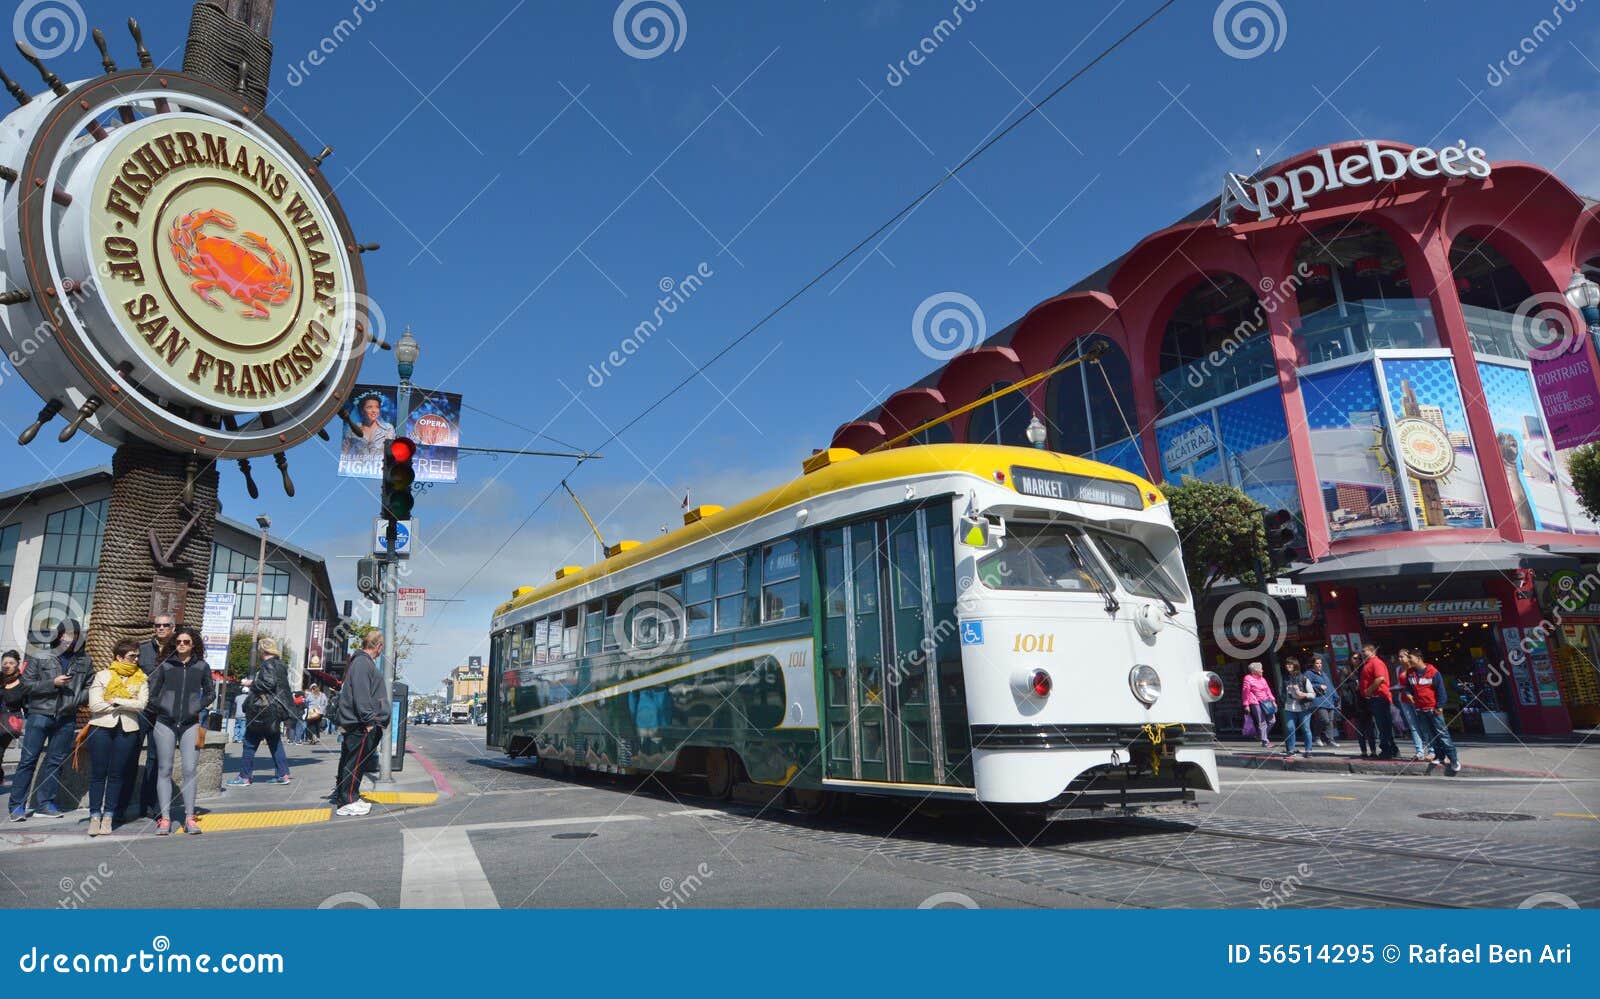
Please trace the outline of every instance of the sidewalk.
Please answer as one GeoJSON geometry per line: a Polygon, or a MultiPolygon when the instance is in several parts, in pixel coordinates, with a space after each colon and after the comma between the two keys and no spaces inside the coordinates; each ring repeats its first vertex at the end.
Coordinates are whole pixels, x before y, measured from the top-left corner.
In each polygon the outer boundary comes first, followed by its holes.
{"type": "MultiPolygon", "coordinates": [[[[1574,732],[1570,738],[1519,741],[1513,737],[1479,737],[1455,740],[1462,762],[1461,777],[1549,777],[1567,779],[1600,779],[1600,737],[1590,732],[1574,732]]],[[[1262,748],[1256,740],[1221,741],[1217,749],[1219,766],[1310,773],[1367,774],[1410,776],[1444,776],[1442,765],[1411,762],[1412,746],[1408,737],[1398,737],[1403,757],[1395,760],[1362,760],[1355,740],[1342,742],[1337,750],[1317,747],[1308,758],[1286,756],[1281,739],[1270,748],[1262,748]]]]}
{"type": "MultiPolygon", "coordinates": [[[[318,745],[285,745],[292,781],[284,786],[273,783],[273,765],[264,743],[257,754],[252,785],[199,789],[196,815],[204,833],[328,822],[335,820],[330,799],[336,776],[339,751],[337,741],[325,737],[318,745]]],[[[394,784],[375,791],[372,778],[363,780],[363,797],[377,806],[372,813],[428,805],[454,794],[447,780],[430,761],[408,748],[402,769],[394,773],[394,784]]],[[[0,848],[46,837],[52,840],[83,838],[88,818],[87,808],[77,808],[61,819],[30,818],[26,823],[0,822],[0,848]]],[[[224,783],[240,773],[242,747],[237,742],[226,745],[223,774],[224,783]]],[[[153,822],[135,819],[121,824],[109,838],[153,834],[153,822]]],[[[4,756],[6,780],[0,792],[9,795],[19,749],[13,745],[4,756]]]]}

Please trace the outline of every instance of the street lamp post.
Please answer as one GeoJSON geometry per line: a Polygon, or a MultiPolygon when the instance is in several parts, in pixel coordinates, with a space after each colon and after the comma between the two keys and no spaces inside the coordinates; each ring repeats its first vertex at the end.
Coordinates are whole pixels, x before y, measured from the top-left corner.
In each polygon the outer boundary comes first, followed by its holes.
{"type": "Polygon", "coordinates": [[[1031,419],[1025,431],[1026,437],[1034,448],[1044,450],[1048,434],[1046,427],[1035,414],[1031,419]]]}
{"type": "MultiPolygon", "coordinates": [[[[268,541],[268,531],[271,525],[270,519],[265,513],[257,516],[256,521],[261,531],[255,587],[254,610],[251,633],[250,662],[250,675],[254,677],[258,664],[258,654],[257,645],[260,636],[259,632],[261,612],[262,591],[264,575],[264,566],[268,541]]],[[[226,675],[226,653],[224,653],[224,672],[226,675]]]]}
{"type": "MultiPolygon", "coordinates": [[[[382,610],[382,625],[386,654],[383,665],[383,683],[392,701],[397,673],[397,621],[396,534],[392,530],[388,535],[382,610]]],[[[421,348],[408,326],[394,347],[398,375],[396,427],[396,436],[406,436],[411,404],[411,379],[421,348]]],[[[380,740],[380,781],[392,782],[393,758],[395,714],[391,707],[391,722],[386,737],[380,740]]]]}
{"type": "Polygon", "coordinates": [[[1574,270],[1564,295],[1571,305],[1580,312],[1586,324],[1590,338],[1596,341],[1596,348],[1600,351],[1600,286],[1585,276],[1581,270],[1574,270]]]}

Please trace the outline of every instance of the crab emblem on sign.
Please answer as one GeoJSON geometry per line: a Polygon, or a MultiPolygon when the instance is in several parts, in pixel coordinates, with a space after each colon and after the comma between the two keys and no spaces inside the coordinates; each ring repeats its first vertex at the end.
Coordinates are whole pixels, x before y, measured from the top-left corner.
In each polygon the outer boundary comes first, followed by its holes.
{"type": "Polygon", "coordinates": [[[219,310],[225,306],[212,295],[212,289],[219,288],[232,298],[246,305],[240,315],[252,319],[270,319],[269,305],[281,305],[289,300],[295,287],[293,273],[287,260],[265,237],[253,232],[242,232],[243,244],[230,238],[205,233],[205,227],[213,224],[229,230],[236,229],[237,224],[232,216],[220,210],[199,210],[184,215],[174,223],[169,233],[170,248],[180,270],[196,280],[189,286],[202,299],[219,310]]]}

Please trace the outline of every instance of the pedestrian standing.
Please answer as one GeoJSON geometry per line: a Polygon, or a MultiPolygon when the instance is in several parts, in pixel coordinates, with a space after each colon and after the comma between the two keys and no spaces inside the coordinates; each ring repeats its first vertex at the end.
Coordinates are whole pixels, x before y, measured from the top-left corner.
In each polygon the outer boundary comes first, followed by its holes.
{"type": "Polygon", "coordinates": [[[1378,759],[1395,759],[1400,755],[1394,739],[1389,667],[1377,654],[1377,647],[1369,642],[1362,646],[1363,661],[1358,677],[1358,688],[1373,719],[1378,759]]]}
{"type": "Polygon", "coordinates": [[[1315,693],[1313,708],[1314,727],[1323,746],[1338,750],[1337,735],[1339,694],[1335,684],[1329,675],[1323,655],[1313,655],[1306,675],[1315,693]]]}
{"type": "Polygon", "coordinates": [[[251,679],[247,677],[242,679],[239,685],[239,693],[234,697],[232,721],[232,741],[243,743],[246,720],[246,708],[250,695],[251,679]]]}
{"type": "Polygon", "coordinates": [[[1414,749],[1413,762],[1433,761],[1434,755],[1426,748],[1423,736],[1418,726],[1414,695],[1411,684],[1413,664],[1422,664],[1422,658],[1416,649],[1400,649],[1397,653],[1398,664],[1395,682],[1391,689],[1395,697],[1395,704],[1404,726],[1412,740],[1414,749]]]}
{"type": "Polygon", "coordinates": [[[128,760],[136,757],[143,738],[143,719],[149,691],[146,675],[139,667],[139,644],[129,639],[116,643],[110,665],[96,672],[89,691],[88,751],[91,763],[88,806],[90,813],[88,835],[92,837],[111,833],[122,797],[122,786],[130,771],[128,760]]]}
{"type": "Polygon", "coordinates": [[[1295,752],[1297,731],[1300,737],[1301,755],[1309,759],[1311,745],[1310,720],[1316,695],[1313,686],[1301,668],[1298,658],[1288,656],[1283,663],[1284,676],[1282,702],[1284,711],[1286,738],[1286,755],[1293,756],[1295,752]]]}
{"type": "Polygon", "coordinates": [[[74,619],[65,619],[56,626],[48,654],[28,658],[21,682],[26,691],[24,730],[20,762],[13,778],[10,799],[10,819],[17,823],[29,817],[30,786],[38,772],[37,786],[31,789],[40,805],[37,815],[57,819],[64,814],[57,801],[60,768],[66,763],[75,742],[78,709],[86,703],[94,669],[83,649],[83,626],[74,619]]]}
{"type": "Polygon", "coordinates": [[[281,734],[283,723],[293,718],[294,707],[288,687],[287,668],[280,657],[277,642],[269,636],[262,636],[257,643],[259,662],[245,707],[245,729],[240,773],[227,782],[231,786],[247,786],[252,785],[255,753],[264,740],[275,764],[275,784],[287,784],[292,780],[281,734]]]}
{"type": "Polygon", "coordinates": [[[184,626],[176,634],[173,653],[150,680],[149,702],[154,706],[154,729],[158,760],[157,784],[159,813],[155,833],[163,837],[171,832],[172,771],[176,757],[181,759],[184,814],[184,832],[197,835],[202,831],[195,817],[196,775],[198,760],[197,736],[202,713],[214,698],[215,686],[210,667],[204,657],[204,645],[198,629],[184,626]]]}
{"type": "Polygon", "coordinates": [[[1459,773],[1461,766],[1458,752],[1451,738],[1444,712],[1443,678],[1435,666],[1424,661],[1416,650],[1412,650],[1410,666],[1410,685],[1415,701],[1415,714],[1430,750],[1429,759],[1437,758],[1444,763],[1446,774],[1453,776],[1459,773]]]}
{"type": "Polygon", "coordinates": [[[25,713],[26,691],[22,683],[23,670],[21,654],[14,650],[7,650],[0,658],[0,783],[4,780],[3,757],[12,742],[20,740],[25,728],[25,713]]]}
{"type": "MultiPolygon", "coordinates": [[[[136,787],[139,801],[138,817],[157,817],[157,796],[156,785],[158,773],[157,756],[152,735],[154,723],[151,707],[147,706],[140,719],[144,756],[144,764],[141,779],[137,749],[130,757],[115,815],[124,814],[132,802],[136,787]]],[[[173,616],[169,614],[158,614],[151,619],[152,637],[138,646],[137,661],[141,672],[148,678],[153,676],[161,664],[172,654],[175,625],[173,616]]]]}
{"type": "Polygon", "coordinates": [[[384,641],[382,632],[372,631],[364,637],[361,650],[351,658],[337,702],[333,720],[342,734],[341,750],[333,799],[337,814],[343,816],[362,816],[370,813],[371,805],[360,797],[360,785],[363,774],[376,768],[376,752],[390,713],[389,695],[376,661],[383,651],[384,641]]]}
{"type": "Polygon", "coordinates": [[[1252,721],[1263,748],[1270,746],[1269,730],[1277,707],[1275,696],[1263,675],[1263,665],[1258,661],[1249,664],[1241,685],[1241,701],[1246,713],[1252,721]]]}
{"type": "Polygon", "coordinates": [[[1371,713],[1360,691],[1359,672],[1359,662],[1348,671],[1340,687],[1340,693],[1343,712],[1350,720],[1356,731],[1361,758],[1368,759],[1376,755],[1378,751],[1375,728],[1371,713]]]}

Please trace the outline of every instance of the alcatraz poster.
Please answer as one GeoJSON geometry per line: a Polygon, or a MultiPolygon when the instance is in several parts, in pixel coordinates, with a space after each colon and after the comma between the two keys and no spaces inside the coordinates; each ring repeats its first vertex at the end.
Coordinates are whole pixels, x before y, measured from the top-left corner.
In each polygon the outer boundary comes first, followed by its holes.
{"type": "MultiPolygon", "coordinates": [[[[395,426],[397,410],[395,387],[357,384],[348,402],[339,458],[339,475],[349,477],[377,479],[382,477],[384,445],[396,436],[395,426]]],[[[413,388],[410,395],[411,407],[404,435],[417,442],[418,451],[413,463],[418,482],[456,482],[457,476],[461,399],[460,394],[413,388]]]]}

